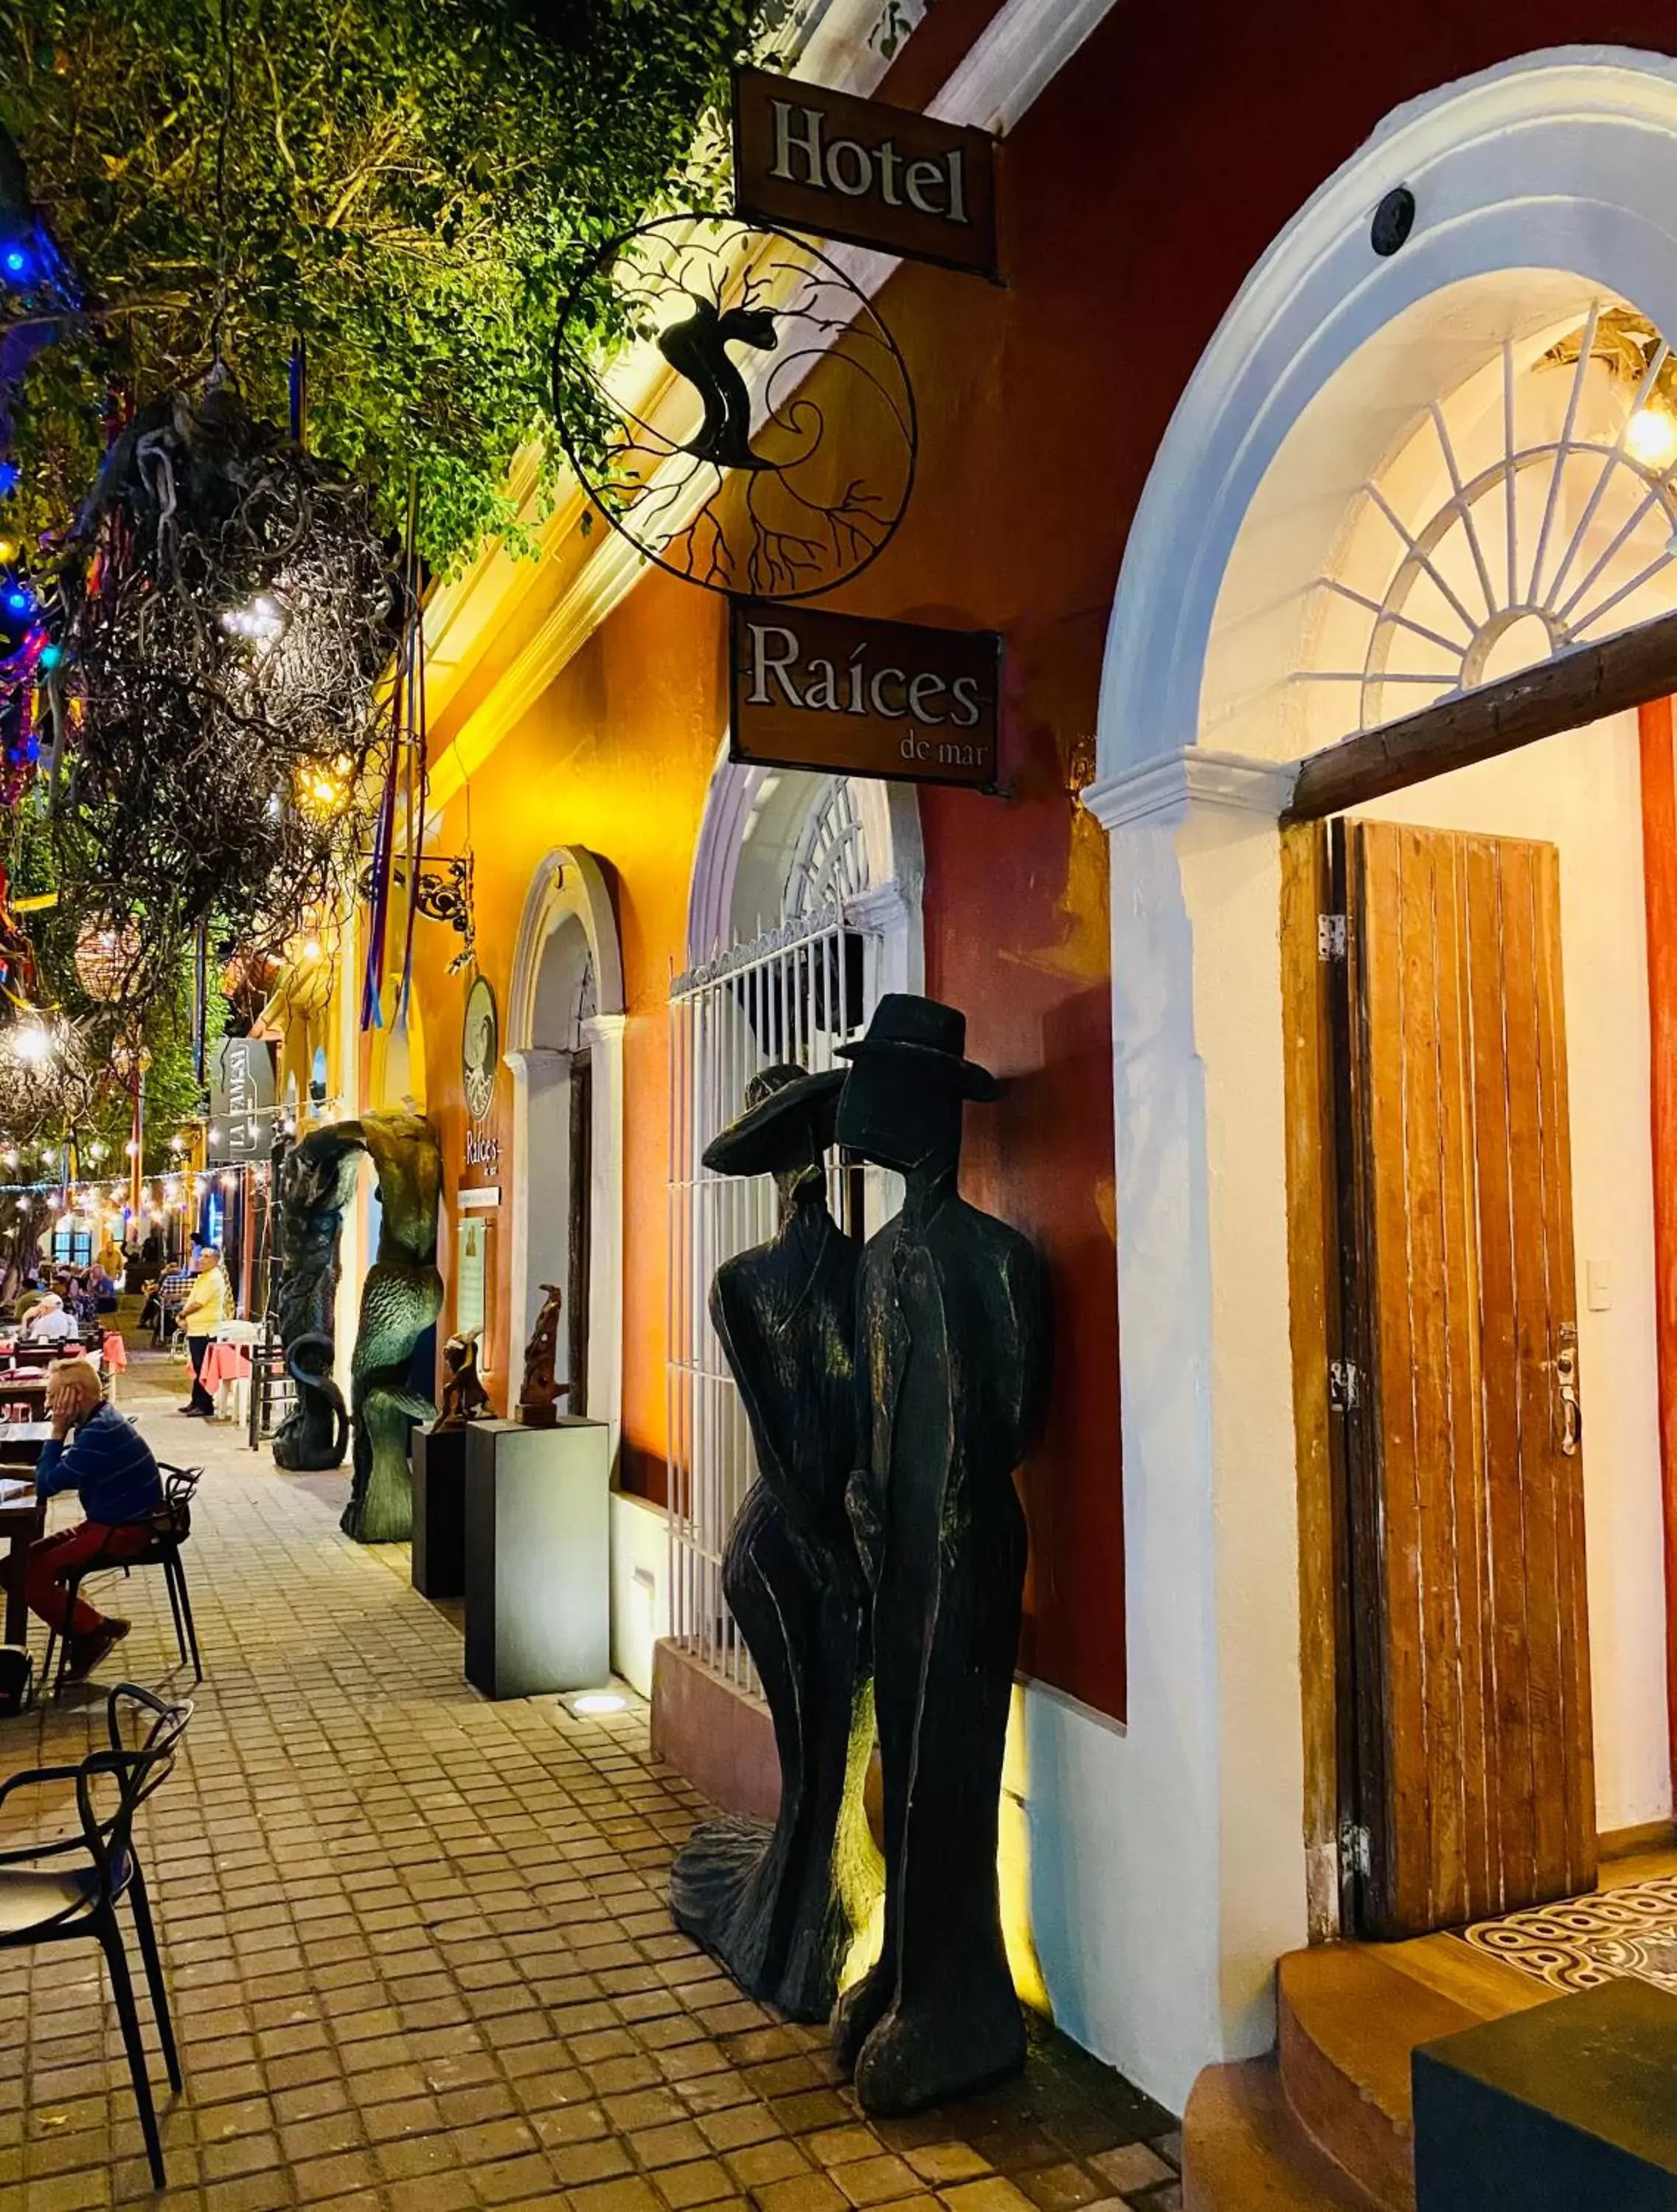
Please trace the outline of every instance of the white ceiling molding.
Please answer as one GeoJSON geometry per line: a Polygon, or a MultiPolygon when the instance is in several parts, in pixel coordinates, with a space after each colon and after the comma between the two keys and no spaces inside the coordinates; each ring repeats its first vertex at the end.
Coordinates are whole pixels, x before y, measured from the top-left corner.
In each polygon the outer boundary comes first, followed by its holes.
{"type": "Polygon", "coordinates": [[[927,112],[940,120],[1009,132],[1109,13],[1115,0],[1008,0],[927,106],[927,112]]]}
{"type": "MultiPolygon", "coordinates": [[[[568,660],[639,580],[648,564],[615,529],[595,532],[573,579],[562,586],[550,611],[431,766],[431,803],[444,806],[539,698],[568,660]]],[[[941,120],[1006,131],[1014,125],[1109,12],[1115,0],[1007,0],[926,110],[941,120]]],[[[439,714],[492,644],[495,628],[544,580],[541,565],[571,544],[586,497],[568,484],[547,521],[537,527],[539,560],[516,565],[498,545],[479,557],[463,576],[437,592],[427,608],[426,631],[434,713],[439,714]]],[[[832,0],[816,21],[791,75],[866,95],[876,88],[889,64],[874,43],[880,0],[832,0]]],[[[871,299],[900,266],[896,258],[868,249],[834,246],[827,255],[871,299]]],[[[526,482],[525,502],[533,496],[533,465],[526,482]]]]}

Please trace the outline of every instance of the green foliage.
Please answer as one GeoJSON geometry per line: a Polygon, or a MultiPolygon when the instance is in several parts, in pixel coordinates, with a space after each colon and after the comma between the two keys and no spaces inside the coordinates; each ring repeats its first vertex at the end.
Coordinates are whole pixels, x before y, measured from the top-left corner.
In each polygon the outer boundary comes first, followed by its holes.
{"type": "Polygon", "coordinates": [[[32,359],[13,417],[13,452],[25,476],[4,516],[30,533],[62,528],[98,467],[112,393],[139,402],[200,378],[220,348],[256,414],[283,422],[294,335],[307,351],[310,445],[376,489],[386,520],[401,522],[410,471],[417,483],[421,550],[445,573],[513,522],[504,485],[516,451],[532,443],[548,489],[556,470],[550,413],[550,352],[562,301],[593,251],[653,209],[703,192],[710,178],[690,161],[732,61],[754,31],[760,0],[0,0],[0,119],[21,149],[31,188],[92,309],[32,359]]]}

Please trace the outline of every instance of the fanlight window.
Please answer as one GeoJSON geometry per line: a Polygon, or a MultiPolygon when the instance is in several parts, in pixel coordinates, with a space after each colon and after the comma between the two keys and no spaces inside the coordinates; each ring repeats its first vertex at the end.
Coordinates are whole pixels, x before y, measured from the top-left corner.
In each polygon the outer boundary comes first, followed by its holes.
{"type": "Polygon", "coordinates": [[[810,808],[790,860],[782,897],[781,921],[787,921],[817,913],[860,895],[868,887],[868,866],[864,831],[852,784],[847,777],[830,778],[810,808]]]}
{"type": "Polygon", "coordinates": [[[1323,614],[1323,637],[1351,647],[1343,668],[1311,672],[1310,680],[1356,687],[1355,726],[1369,727],[1662,612],[1672,603],[1677,527],[1677,368],[1662,337],[1625,311],[1594,309],[1578,335],[1551,348],[1522,376],[1512,342],[1504,343],[1496,387],[1472,410],[1437,404],[1382,481],[1369,484],[1364,511],[1353,524],[1347,571],[1323,580],[1337,606],[1323,614]],[[1376,573],[1382,560],[1388,572],[1377,596],[1358,580],[1376,573]]]}
{"type": "Polygon", "coordinates": [[[1365,349],[1285,447],[1257,498],[1219,600],[1206,700],[1209,742],[1285,758],[1388,722],[1677,607],[1677,362],[1662,335],[1628,307],[1600,301],[1537,331],[1486,343],[1469,372],[1431,396],[1416,395],[1412,380],[1422,356],[1461,362],[1461,334],[1396,329],[1365,349]],[[1335,469],[1378,453],[1375,465],[1347,482],[1335,469]]]}

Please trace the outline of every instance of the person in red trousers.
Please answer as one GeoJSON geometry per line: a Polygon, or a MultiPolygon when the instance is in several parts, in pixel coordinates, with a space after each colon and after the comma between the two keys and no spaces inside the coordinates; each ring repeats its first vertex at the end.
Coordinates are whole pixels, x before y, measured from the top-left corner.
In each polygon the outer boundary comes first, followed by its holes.
{"type": "Polygon", "coordinates": [[[99,1375],[89,1361],[73,1358],[58,1362],[49,1373],[46,1401],[53,1435],[43,1446],[36,1473],[37,1491],[43,1498],[68,1489],[77,1490],[86,1518],[71,1528],[43,1538],[30,1547],[24,1570],[24,1590],[29,1607],[51,1627],[69,1637],[69,1674],[77,1680],[88,1673],[130,1630],[126,1620],[103,1618],[82,1595],[71,1610],[66,1581],[75,1571],[94,1559],[114,1565],[144,1551],[151,1535],[149,1518],[163,1503],[161,1476],[153,1453],[131,1422],[103,1400],[99,1375]]]}

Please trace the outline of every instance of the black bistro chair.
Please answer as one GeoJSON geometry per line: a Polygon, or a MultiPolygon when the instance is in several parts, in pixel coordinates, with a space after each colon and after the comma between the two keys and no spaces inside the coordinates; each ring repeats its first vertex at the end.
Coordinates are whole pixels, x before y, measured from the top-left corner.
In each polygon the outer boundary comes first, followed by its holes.
{"type": "Polygon", "coordinates": [[[0,1949],[76,1940],[98,1942],[104,1954],[120,2023],[150,2170],[156,2188],[166,2186],[165,2171],[143,2033],[116,1905],[125,1895],[133,1915],[170,2085],[178,2093],[182,2082],[158,1946],[143,1876],[131,1835],[135,1813],[169,1775],[193,1708],[190,1701],[170,1704],[131,1683],[112,1688],[106,1705],[110,1748],[92,1753],[76,1764],[25,1771],[0,1784],[0,1804],[25,1787],[74,1784],[81,1832],[0,1850],[0,1949]],[[125,1741],[125,1728],[132,1726],[139,1741],[125,1741]]]}
{"type": "MultiPolygon", "coordinates": [[[[197,1682],[204,1679],[181,1548],[191,1531],[191,1505],[203,1474],[202,1468],[183,1468],[160,1462],[165,1499],[150,1518],[150,1536],[143,1551],[120,1559],[94,1553],[67,1583],[69,1609],[72,1611],[87,1577],[120,1565],[125,1573],[135,1567],[161,1565],[170,1598],[181,1665],[191,1660],[197,1682]]],[[[50,1632],[40,1677],[43,1686],[51,1682],[55,1698],[64,1687],[70,1656],[70,1638],[50,1632]]]]}

